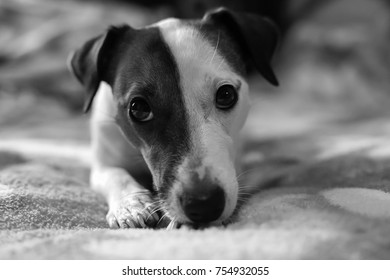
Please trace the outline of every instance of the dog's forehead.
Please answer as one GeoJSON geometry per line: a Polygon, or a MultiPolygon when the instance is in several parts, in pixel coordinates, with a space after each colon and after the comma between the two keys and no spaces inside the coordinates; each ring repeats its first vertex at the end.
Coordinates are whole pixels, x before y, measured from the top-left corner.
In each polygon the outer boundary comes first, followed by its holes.
{"type": "Polygon", "coordinates": [[[246,70],[243,61],[241,44],[232,36],[226,27],[204,20],[182,20],[174,18],[170,18],[161,21],[153,25],[159,28],[163,38],[166,42],[175,57],[179,63],[185,60],[194,65],[199,65],[210,66],[214,65],[219,72],[224,71],[231,72],[233,71],[241,76],[246,76],[246,70]]]}
{"type": "MultiPolygon", "coordinates": [[[[177,19],[171,18],[159,22],[155,25],[159,28],[163,38],[173,55],[180,71],[192,71],[194,75],[215,75],[215,69],[219,72],[220,75],[232,73],[232,70],[228,62],[229,57],[222,57],[220,51],[222,44],[221,31],[215,30],[210,30],[210,28],[202,28],[203,26],[200,21],[194,22],[188,22],[177,19]]],[[[184,78],[188,73],[182,73],[184,78]]]]}

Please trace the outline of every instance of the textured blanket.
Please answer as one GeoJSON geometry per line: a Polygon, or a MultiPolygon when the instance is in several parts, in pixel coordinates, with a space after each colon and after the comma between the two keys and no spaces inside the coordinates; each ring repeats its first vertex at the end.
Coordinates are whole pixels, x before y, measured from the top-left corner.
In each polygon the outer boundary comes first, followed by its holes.
{"type": "Polygon", "coordinates": [[[103,200],[88,187],[89,158],[87,118],[65,112],[58,105],[35,100],[34,111],[10,98],[6,107],[6,99],[2,100],[3,108],[15,108],[1,119],[0,142],[0,259],[390,259],[390,116],[350,120],[330,112],[322,116],[316,110],[304,112],[291,103],[278,100],[269,101],[256,98],[244,135],[247,140],[242,157],[245,172],[240,175],[240,182],[247,187],[251,194],[233,223],[224,228],[211,228],[203,230],[180,229],[176,230],[151,230],[143,229],[109,230],[105,221],[107,207],[103,200]]]}

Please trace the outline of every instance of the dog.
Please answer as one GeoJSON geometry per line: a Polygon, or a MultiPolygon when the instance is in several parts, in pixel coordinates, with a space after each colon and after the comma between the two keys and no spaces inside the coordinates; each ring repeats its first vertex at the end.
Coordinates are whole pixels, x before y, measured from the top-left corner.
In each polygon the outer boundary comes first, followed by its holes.
{"type": "Polygon", "coordinates": [[[91,168],[90,185],[106,198],[109,208],[106,218],[110,228],[155,228],[164,216],[170,219],[169,228],[177,228],[183,225],[197,227],[220,226],[229,222],[239,203],[240,191],[236,175],[239,169],[236,158],[239,132],[247,117],[250,105],[247,77],[249,69],[256,69],[267,81],[276,86],[278,82],[271,65],[271,59],[278,43],[278,30],[272,22],[258,15],[233,11],[222,7],[207,12],[202,19],[192,20],[166,19],[140,29],[134,29],[128,25],[112,26],[103,34],[91,39],[70,55],[69,68],[86,89],[85,113],[92,108],[91,129],[93,160],[91,168]],[[138,177],[146,172],[152,177],[152,183],[143,185],[138,177]]]}

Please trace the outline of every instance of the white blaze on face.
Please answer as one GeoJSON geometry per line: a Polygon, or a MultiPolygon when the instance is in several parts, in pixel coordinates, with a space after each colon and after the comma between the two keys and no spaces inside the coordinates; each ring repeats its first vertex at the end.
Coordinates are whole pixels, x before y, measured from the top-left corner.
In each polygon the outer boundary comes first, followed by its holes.
{"type": "Polygon", "coordinates": [[[174,213],[178,221],[188,221],[181,210],[175,197],[186,187],[184,183],[188,180],[189,171],[198,173],[200,180],[206,175],[225,190],[226,197],[225,210],[218,221],[226,220],[233,212],[237,204],[238,192],[238,185],[236,177],[235,164],[236,143],[238,134],[246,119],[249,108],[248,91],[248,85],[242,77],[233,71],[226,60],[222,56],[218,50],[219,39],[215,46],[205,39],[199,31],[193,27],[184,25],[179,20],[173,19],[168,19],[157,24],[176,61],[180,75],[181,89],[184,96],[184,101],[188,115],[189,129],[191,140],[191,151],[178,170],[178,181],[172,190],[169,203],[174,206],[169,210],[174,213]],[[218,88],[225,84],[230,84],[238,88],[238,102],[231,111],[221,111],[215,107],[215,95],[218,88]]]}

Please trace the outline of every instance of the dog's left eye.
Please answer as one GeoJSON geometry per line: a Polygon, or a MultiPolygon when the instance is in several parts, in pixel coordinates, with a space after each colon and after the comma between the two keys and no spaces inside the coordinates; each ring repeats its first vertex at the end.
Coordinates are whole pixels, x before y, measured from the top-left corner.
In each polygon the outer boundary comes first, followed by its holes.
{"type": "Polygon", "coordinates": [[[231,108],[237,103],[238,99],[238,95],[236,89],[231,85],[222,85],[222,86],[218,88],[216,95],[215,104],[216,102],[216,107],[222,110],[227,110],[231,108]]]}
{"type": "Polygon", "coordinates": [[[142,98],[138,97],[136,97],[131,101],[130,105],[129,112],[130,117],[135,120],[141,122],[145,122],[151,120],[153,117],[153,113],[150,106],[146,100],[142,98]]]}

